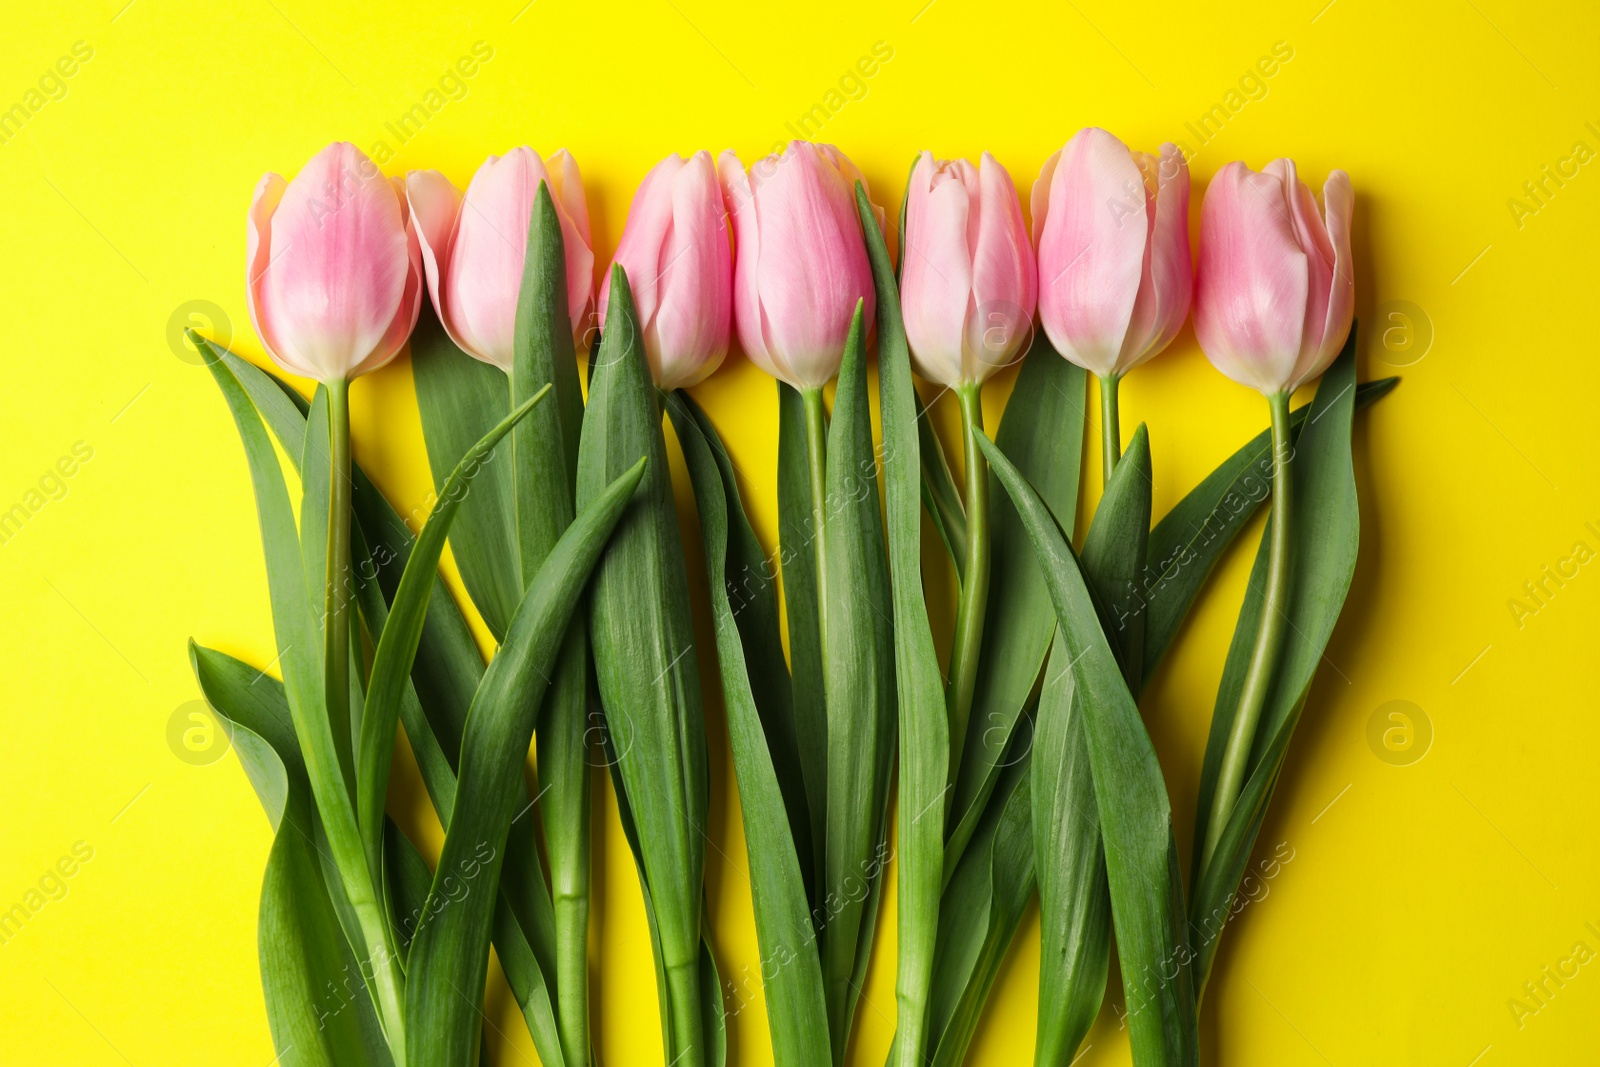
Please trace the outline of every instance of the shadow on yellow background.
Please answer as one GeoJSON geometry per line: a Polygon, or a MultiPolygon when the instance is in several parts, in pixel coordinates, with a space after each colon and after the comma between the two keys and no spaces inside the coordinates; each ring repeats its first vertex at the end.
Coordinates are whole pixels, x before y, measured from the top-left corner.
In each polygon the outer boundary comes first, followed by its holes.
{"type": "MultiPolygon", "coordinates": [[[[1600,17],[1590,4],[1452,0],[1405,5],[1346,0],[1231,5],[979,4],[966,0],[818,3],[788,11],[709,0],[338,5],[297,0],[106,0],[68,5],[7,5],[0,48],[0,435],[0,674],[7,682],[0,753],[0,909],[24,903],[25,919],[0,928],[0,1059],[9,1064],[269,1065],[254,928],[269,828],[234,756],[197,762],[168,730],[198,696],[183,649],[191,635],[265,666],[273,648],[259,539],[241,449],[212,381],[174,336],[190,323],[260,359],[243,300],[245,205],[263,171],[293,172],[328,140],[353,139],[392,173],[437,167],[462,185],[485,155],[520,144],[573,151],[585,176],[601,261],[616,244],[634,183],[666,152],[735,147],[747,161],[797,133],[836,143],[861,165],[892,217],[914,150],[949,156],[993,151],[1026,189],[1042,160],[1083,124],[1103,125],[1143,150],[1170,139],[1191,151],[1197,193],[1224,162],[1292,156],[1315,187],[1333,166],[1352,174],[1363,379],[1401,372],[1404,385],[1355,423],[1363,535],[1355,586],[1315,687],[1256,854],[1292,855],[1228,930],[1204,1009],[1208,1063],[1235,1065],[1557,1065],[1593,1063],[1600,1043],[1600,965],[1575,963],[1600,951],[1600,724],[1594,639],[1600,632],[1600,444],[1594,315],[1600,223],[1600,17]]],[[[1123,386],[1124,426],[1151,426],[1158,516],[1267,420],[1260,398],[1213,372],[1190,332],[1123,386]]],[[[660,1063],[654,980],[634,868],[607,799],[597,865],[596,1024],[603,1064],[660,1063]]],[[[1142,705],[1166,770],[1184,853],[1209,715],[1247,569],[1241,551],[1228,558],[1142,705]]],[[[722,975],[746,992],[729,1003],[733,1062],[769,1063],[740,822],[718,704],[712,703],[714,845],[707,870],[722,975]]],[[[430,491],[408,363],[404,357],[355,387],[356,456],[405,513],[430,491]]],[[[771,381],[738,356],[695,392],[730,444],[764,543],[775,540],[776,403],[771,381]]],[[[997,985],[969,1063],[1030,1063],[1036,1005],[1037,921],[1027,920],[997,985]]],[[[852,1062],[880,1065],[893,1031],[893,871],[852,1062]]],[[[497,981],[487,1008],[498,1064],[537,1062],[515,1006],[497,981]]],[[[438,827],[413,776],[390,799],[425,849],[438,849],[438,827]]],[[[1113,992],[1081,1065],[1127,1063],[1113,992]]],[[[992,429],[1011,384],[1008,374],[987,392],[992,429]]],[[[953,591],[929,586],[947,631],[953,591]]],[[[1084,482],[1099,492],[1094,428],[1084,482]]]]}

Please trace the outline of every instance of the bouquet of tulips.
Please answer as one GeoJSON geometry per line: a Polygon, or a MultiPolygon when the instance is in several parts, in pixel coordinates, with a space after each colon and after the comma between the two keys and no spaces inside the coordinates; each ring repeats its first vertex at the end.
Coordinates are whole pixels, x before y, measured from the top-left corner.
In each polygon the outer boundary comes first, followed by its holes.
{"type": "Polygon", "coordinates": [[[703,544],[721,693],[740,801],[773,1056],[781,1067],[844,1064],[890,859],[898,865],[895,1065],[961,1063],[1028,900],[1038,892],[1042,935],[1037,1064],[1070,1065],[1105,998],[1113,929],[1122,968],[1124,1017],[1139,1067],[1198,1063],[1197,1003],[1355,562],[1358,518],[1349,442],[1353,412],[1395,383],[1355,384],[1349,180],[1334,171],[1320,208],[1289,162],[1222,168],[1203,201],[1198,271],[1190,266],[1188,165],[1172,145],[1149,157],[1092,128],[1050,158],[1034,187],[1030,236],[1012,178],[997,161],[916,159],[893,231],[854,165],[833,146],[797,142],[746,170],[733,153],[667,157],[641,183],[591,319],[594,265],[585,195],[574,160],[520,148],[485,163],[463,194],[436,171],[389,181],[353,145],[330,145],[293,180],[263,178],[249,212],[247,295],[257,334],[279,368],[318,383],[312,395],[196,337],[239,429],[258,505],[278,655],[261,669],[192,643],[191,660],[205,697],[223,720],[276,833],[262,889],[259,938],[268,1019],[282,1064],[456,1067],[485,1061],[482,1002],[491,945],[546,1067],[585,1067],[598,1056],[588,1024],[591,774],[608,767],[645,902],[667,1064],[723,1067],[727,1013],[750,991],[721,977],[703,917],[709,759],[685,565],[667,460],[666,420],[687,463],[703,544]],[[1272,507],[1213,711],[1187,886],[1180,871],[1167,787],[1136,703],[1221,554],[1269,498],[1272,507]],[[1117,382],[1172,341],[1193,301],[1200,345],[1224,373],[1268,397],[1269,425],[1152,526],[1148,431],[1120,436],[1117,382]],[[436,495],[416,531],[351,460],[349,383],[391,361],[407,342],[436,495]],[[777,380],[779,546],[764,548],[743,505],[735,465],[710,415],[685,391],[717,370],[731,339],[777,380]],[[446,835],[432,864],[384,812],[400,727],[446,835]],[[923,513],[947,550],[960,589],[948,662],[940,664],[924,588],[923,513]],[[1073,542],[1091,372],[1102,403],[1104,488],[1081,545],[1073,542]],[[959,402],[963,483],[959,489],[912,372],[959,402]],[[448,540],[467,594],[497,646],[486,662],[438,568],[448,540]],[[986,378],[1019,361],[1015,387],[991,438],[981,399],[986,378]],[[881,438],[874,441],[867,365],[875,332],[881,438]],[[1322,375],[1313,403],[1291,411],[1295,388],[1322,375]],[[299,476],[298,515],[273,440],[299,476]]]}

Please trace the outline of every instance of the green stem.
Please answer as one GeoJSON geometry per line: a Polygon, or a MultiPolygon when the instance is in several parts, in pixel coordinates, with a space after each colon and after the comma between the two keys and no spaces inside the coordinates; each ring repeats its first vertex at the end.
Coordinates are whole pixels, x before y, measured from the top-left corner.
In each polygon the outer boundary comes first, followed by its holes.
{"type": "Polygon", "coordinates": [[[1103,452],[1103,470],[1104,484],[1109,484],[1121,454],[1118,388],[1121,377],[1116,374],[1099,376],[1102,418],[1103,452]]]}
{"type": "Polygon", "coordinates": [[[326,560],[324,637],[325,700],[332,734],[340,763],[346,795],[328,798],[338,810],[322,812],[337,863],[365,942],[379,1012],[387,1040],[398,1064],[405,1062],[404,979],[386,912],[377,891],[381,875],[374,870],[362,845],[349,789],[357,780],[350,743],[351,729],[349,679],[351,620],[351,465],[348,381],[340,379],[325,383],[328,395],[330,458],[328,533],[326,560]]]}
{"type": "Polygon", "coordinates": [[[1255,642],[1240,694],[1239,703],[1224,753],[1202,853],[1202,873],[1208,866],[1237,802],[1260,719],[1278,663],[1286,629],[1289,589],[1292,488],[1289,394],[1285,392],[1268,397],[1271,412],[1274,465],[1269,535],[1270,541],[1266,588],[1255,642]]]}
{"type": "Polygon", "coordinates": [[[668,965],[667,981],[673,1034],[673,1047],[667,1051],[670,1058],[668,1067],[703,1067],[707,1062],[700,990],[700,967],[697,955],[689,962],[668,965]]]}
{"type": "Polygon", "coordinates": [[[826,455],[827,421],[821,388],[802,390],[806,419],[813,518],[813,545],[815,562],[820,644],[824,668],[827,660],[827,596],[825,536],[826,504],[826,455]]]}
{"type": "Polygon", "coordinates": [[[980,382],[956,387],[961,409],[965,470],[965,507],[967,523],[966,549],[951,658],[947,698],[950,749],[949,782],[954,783],[960,767],[974,691],[985,620],[990,571],[988,467],[974,435],[983,429],[980,382]]]}
{"type": "Polygon", "coordinates": [[[330,458],[329,500],[324,615],[324,651],[326,708],[341,768],[348,786],[353,787],[357,779],[352,742],[349,686],[351,569],[350,564],[351,511],[351,467],[349,413],[349,382],[341,379],[325,383],[328,396],[330,458]]]}

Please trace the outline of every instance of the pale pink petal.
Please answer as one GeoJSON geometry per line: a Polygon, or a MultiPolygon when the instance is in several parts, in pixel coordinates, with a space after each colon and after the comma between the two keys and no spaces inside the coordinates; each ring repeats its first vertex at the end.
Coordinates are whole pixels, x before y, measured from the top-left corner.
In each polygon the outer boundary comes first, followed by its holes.
{"type": "MultiPolygon", "coordinates": [[[[613,260],[624,267],[639,319],[643,323],[653,316],[657,303],[657,289],[660,275],[659,254],[672,223],[672,180],[685,164],[681,157],[674,154],[665,158],[648,172],[633,196],[623,234],[613,260]]],[[[609,298],[611,274],[608,270],[600,286],[598,320],[603,330],[609,298]]]]}
{"type": "Polygon", "coordinates": [[[321,381],[346,376],[379,346],[389,329],[408,283],[410,259],[401,205],[392,188],[368,158],[348,142],[324,148],[288,185],[271,220],[273,256],[261,274],[258,290],[259,313],[279,347],[273,351],[288,367],[312,369],[321,381]]]}
{"type": "Polygon", "coordinates": [[[561,219],[569,300],[569,317],[575,331],[581,329],[594,289],[594,261],[590,223],[585,192],[577,164],[565,149],[560,149],[548,161],[546,167],[551,185],[551,194],[561,219]]]}
{"type": "Polygon", "coordinates": [[[732,264],[721,192],[709,152],[698,152],[675,176],[672,187],[673,225],[669,240],[663,245],[659,302],[647,330],[647,350],[653,348],[659,386],[667,390],[695,385],[710,375],[722,363],[728,344],[732,303],[732,264]]]}
{"type": "Polygon", "coordinates": [[[1271,175],[1251,173],[1241,162],[1227,164],[1210,183],[1202,207],[1200,254],[1195,287],[1195,331],[1208,358],[1227,376],[1271,396],[1291,382],[1302,339],[1309,274],[1306,255],[1300,249],[1280,181],[1271,175]]]}
{"type": "Polygon", "coordinates": [[[1062,151],[1058,150],[1044,162],[1038,177],[1032,185],[1030,199],[1030,211],[1032,218],[1031,238],[1037,248],[1048,214],[1050,192],[1055,171],[1059,163],[1062,151]]]}
{"type": "Polygon", "coordinates": [[[1155,190],[1146,202],[1150,220],[1149,242],[1142,268],[1139,293],[1116,370],[1123,374],[1165,349],[1180,329],[1189,311],[1193,286],[1188,227],[1190,180],[1186,162],[1177,147],[1164,143],[1159,161],[1143,155],[1141,165],[1148,189],[1154,179],[1155,190]]]}
{"type": "MultiPolygon", "coordinates": [[[[1334,253],[1333,269],[1328,280],[1329,290],[1324,321],[1318,330],[1318,347],[1308,353],[1303,344],[1301,360],[1297,362],[1291,389],[1321,374],[1338,354],[1348,337],[1353,315],[1354,284],[1350,240],[1350,231],[1353,208],[1353,193],[1348,175],[1343,170],[1333,170],[1324,185],[1324,207],[1328,242],[1334,253]]],[[[1308,320],[1308,331],[1313,327],[1308,320]]]]}
{"type": "Polygon", "coordinates": [[[1037,266],[1022,218],[1020,200],[1009,173],[986,151],[972,177],[976,183],[968,188],[981,216],[976,234],[972,236],[972,313],[967,321],[963,368],[965,379],[981,381],[994,369],[1010,363],[1027,343],[1037,298],[1037,266]]]}
{"type": "Polygon", "coordinates": [[[476,357],[509,372],[513,361],[515,316],[525,259],[528,227],[538,182],[548,179],[541,159],[529,148],[519,146],[504,157],[489,157],[470,182],[460,212],[443,295],[463,348],[476,357]]]}
{"type": "Polygon", "coordinates": [[[773,377],[782,377],[765,346],[761,333],[758,271],[760,252],[760,235],[753,189],[748,175],[735,153],[730,150],[722,153],[718,160],[718,175],[735,241],[733,286],[734,326],[740,345],[746,356],[773,377]]]}
{"type": "Polygon", "coordinates": [[[436,171],[418,170],[409,173],[406,179],[407,198],[425,272],[428,290],[437,316],[448,334],[458,347],[465,347],[453,323],[451,309],[444,298],[445,290],[444,280],[448,277],[451,254],[459,221],[462,198],[460,191],[442,174],[436,171]]]}
{"type": "Polygon", "coordinates": [[[958,176],[942,172],[930,153],[923,152],[913,170],[908,188],[901,285],[903,317],[910,351],[918,373],[927,380],[951,387],[963,379],[963,344],[972,296],[972,254],[968,243],[969,194],[958,176]]]}
{"type": "Polygon", "coordinates": [[[1137,297],[1148,231],[1144,181],[1128,149],[1107,131],[1091,128],[1077,133],[1062,151],[1050,188],[1050,210],[1039,241],[1039,305],[1042,321],[1056,349],[1069,360],[1101,376],[1114,371],[1137,297]]]}

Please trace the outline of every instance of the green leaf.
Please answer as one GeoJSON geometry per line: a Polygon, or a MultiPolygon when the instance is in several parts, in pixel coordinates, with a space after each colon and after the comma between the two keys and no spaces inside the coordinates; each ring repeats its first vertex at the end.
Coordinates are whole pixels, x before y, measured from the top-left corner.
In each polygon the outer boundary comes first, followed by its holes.
{"type": "Polygon", "coordinates": [[[1143,1067],[1189,1066],[1198,1062],[1195,1006],[1169,802],[1156,754],[1102,627],[1079,562],[1041,498],[998,448],[980,434],[978,441],[1020,514],[1045,573],[1076,689],[1085,706],[1089,753],[1104,841],[1118,947],[1122,965],[1134,1058],[1143,1067]]]}
{"type": "MultiPolygon", "coordinates": [[[[513,433],[515,510],[522,581],[528,583],[574,516],[574,483],[583,412],[568,307],[564,246],[560,223],[547,183],[540,182],[530,216],[515,328],[511,391],[513,405],[543,389],[555,389],[554,403],[519,425],[513,433]]],[[[578,623],[570,628],[538,723],[538,773],[543,785],[539,804],[550,866],[557,979],[564,1056],[575,1067],[588,1062],[588,943],[591,771],[587,741],[588,659],[587,628],[580,605],[578,623]]]]}
{"type": "MultiPolygon", "coordinates": [[[[1019,717],[1037,682],[1056,626],[1048,590],[1016,510],[991,471],[991,582],[980,663],[962,761],[952,798],[944,874],[948,878],[982,815],[1000,772],[1019,717]]],[[[995,440],[1039,493],[1058,523],[1070,532],[1075,522],[1084,433],[1087,373],[1058,355],[1040,330],[1018,375],[995,440]]]]}
{"type": "MultiPolygon", "coordinates": [[[[402,697],[400,714],[427,790],[443,825],[449,827],[456,794],[455,769],[470,705],[485,669],[476,644],[443,579],[436,576],[409,687],[402,697]]],[[[513,910],[507,885],[501,884],[495,915],[495,949],[538,1051],[547,1067],[560,1065],[562,1054],[555,1019],[552,983],[545,977],[554,951],[553,919],[529,819],[517,822],[507,843],[506,866],[517,872],[518,907],[513,910]]],[[[389,612],[385,597],[394,597],[414,543],[410,530],[359,467],[352,466],[353,504],[359,523],[353,531],[352,558],[360,607],[372,633],[382,633],[389,612]]],[[[281,444],[302,440],[309,406],[288,384],[225,351],[221,356],[252,398],[281,444]]],[[[290,449],[291,460],[298,460],[299,452],[290,449]]]]}
{"type": "MultiPolygon", "coordinates": [[[[1149,535],[1149,560],[1143,578],[1147,620],[1143,675],[1148,683],[1202,585],[1228,546],[1269,497],[1273,471],[1270,430],[1264,430],[1222,463],[1168,512],[1149,535]]],[[[1360,409],[1387,395],[1399,382],[1397,376],[1360,384],[1355,391],[1355,408],[1360,409]]],[[[1291,413],[1291,431],[1298,434],[1304,425],[1310,406],[1303,406],[1291,413]]]]}
{"type": "Polygon", "coordinates": [[[779,633],[775,592],[764,568],[764,557],[742,508],[731,463],[713,426],[685,392],[669,396],[668,409],[689,469],[702,529],[723,692],[747,846],[750,882],[774,1060],[778,1067],[808,1067],[830,1061],[827,1014],[806,883],[799,856],[810,852],[810,828],[796,750],[788,680],[779,633]]]}
{"type": "Polygon", "coordinates": [[[356,956],[351,952],[332,903],[316,844],[320,834],[282,683],[236,659],[189,642],[190,662],[205,698],[222,723],[276,831],[263,882],[259,912],[259,954],[269,1025],[281,1063],[295,1067],[344,1067],[348,1065],[388,1066],[392,1061],[371,1002],[365,991],[356,956]]]}
{"type": "MultiPolygon", "coordinates": [[[[461,351],[448,337],[426,300],[410,342],[413,378],[429,461],[437,491],[466,452],[508,414],[511,406],[509,382],[504,372],[461,351]]],[[[474,492],[464,502],[450,539],[456,564],[470,596],[496,640],[501,640],[523,593],[516,521],[512,450],[507,447],[485,464],[477,479],[474,492]]]]}
{"type": "Polygon", "coordinates": [[[500,440],[544,398],[551,388],[547,386],[520,404],[510,415],[468,451],[447,479],[411,552],[377,644],[363,712],[358,775],[358,813],[370,865],[377,871],[382,851],[382,826],[400,704],[408,686],[412,664],[421,640],[424,619],[448,531],[474,479],[500,440]]]}
{"type": "MultiPolygon", "coordinates": [[[[1072,1062],[1103,1001],[1109,963],[1111,914],[1101,828],[1088,743],[1088,710],[1079,696],[1069,665],[1072,655],[1066,635],[1058,631],[1051,653],[1035,723],[1033,762],[1033,844],[1040,899],[1041,935],[1040,990],[1036,1062],[1043,1067],[1065,1067],[1072,1062]]],[[[1146,428],[1139,426],[1097,506],[1080,561],[1100,613],[1100,622],[1134,694],[1138,691],[1144,626],[1143,601],[1131,595],[1144,564],[1151,508],[1151,460],[1146,428]]]]}
{"type": "Polygon", "coordinates": [[[897,1039],[903,1065],[922,1064],[943,883],[944,821],[950,740],[943,681],[930,628],[922,584],[920,490],[922,485],[916,396],[895,278],[863,186],[857,182],[855,193],[876,289],[884,479],[893,611],[894,671],[899,740],[898,825],[897,1039]]]}
{"type": "Polygon", "coordinates": [[[859,955],[871,940],[868,907],[877,905],[872,889],[881,873],[887,802],[895,745],[895,679],[890,618],[893,611],[878,498],[875,450],[872,441],[861,306],[859,301],[841,364],[827,449],[825,552],[826,560],[825,696],[827,711],[827,818],[823,904],[827,916],[821,954],[835,1063],[842,1063],[860,987],[852,983],[859,955]]]}
{"type": "Polygon", "coordinates": [[[670,1022],[666,1056],[683,1067],[704,1065],[708,1051],[700,994],[701,914],[709,784],[704,723],[685,568],[658,404],[626,275],[613,268],[606,331],[593,368],[578,463],[578,499],[583,502],[642,453],[650,459],[639,497],[628,509],[596,569],[589,597],[592,654],[608,728],[617,742],[618,772],[637,827],[642,873],[657,923],[668,997],[662,1013],[670,1022]]]}
{"type": "Polygon", "coordinates": [[[931,1009],[930,1034],[934,1037],[931,1067],[957,1067],[964,1062],[988,996],[1000,970],[1035,885],[1030,825],[1030,737],[1016,736],[1008,762],[1002,768],[992,796],[943,894],[931,1009]]]}
{"type": "Polygon", "coordinates": [[[536,715],[567,626],[585,584],[645,470],[642,458],[595,497],[558,541],[513,616],[503,644],[486,671],[467,724],[454,809],[426,907],[410,951],[407,1009],[410,1067],[450,1067],[470,1060],[477,1038],[483,983],[494,916],[494,886],[499,879],[536,715]]]}
{"type": "MultiPolygon", "coordinates": [[[[1291,739],[1321,658],[1344,604],[1353,575],[1359,545],[1359,512],[1351,450],[1351,431],[1355,404],[1355,333],[1353,329],[1342,354],[1324,374],[1306,422],[1297,439],[1291,468],[1298,507],[1291,533],[1291,571],[1287,634],[1258,730],[1244,786],[1209,866],[1195,881],[1190,910],[1191,933],[1198,959],[1199,985],[1203,987],[1291,739]]],[[[1220,684],[1197,800],[1196,825],[1203,828],[1209,819],[1221,761],[1261,613],[1268,548],[1265,536],[1258,552],[1220,684]]]]}
{"type": "Polygon", "coordinates": [[[779,551],[789,643],[793,711],[800,762],[810,819],[810,854],[802,853],[800,859],[814,910],[821,907],[820,893],[825,869],[827,802],[827,723],[815,550],[806,417],[802,395],[783,381],[776,381],[779,398],[779,551]]]}

